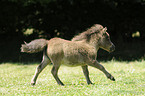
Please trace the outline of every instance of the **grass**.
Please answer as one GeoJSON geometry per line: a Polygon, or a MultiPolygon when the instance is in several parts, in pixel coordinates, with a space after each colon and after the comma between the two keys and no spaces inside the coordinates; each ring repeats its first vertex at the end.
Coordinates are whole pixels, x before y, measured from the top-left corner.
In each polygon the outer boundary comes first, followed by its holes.
{"type": "Polygon", "coordinates": [[[38,64],[22,65],[24,64],[14,63],[2,63],[0,66],[0,96],[144,96],[145,94],[145,61],[141,61],[123,62],[113,61],[109,61],[107,62],[101,62],[108,71],[116,78],[115,82],[108,80],[103,73],[96,69],[91,67],[89,67],[91,81],[95,84],[93,85],[87,85],[85,78],[82,72],[81,67],[71,67],[61,66],[59,72],[59,76],[65,85],[66,86],[60,86],[56,84],[56,82],[52,76],[50,70],[51,72],[52,65],[50,65],[46,68],[44,70],[40,75],[37,81],[37,82],[36,86],[31,86],[30,83],[32,77],[38,64]]]}

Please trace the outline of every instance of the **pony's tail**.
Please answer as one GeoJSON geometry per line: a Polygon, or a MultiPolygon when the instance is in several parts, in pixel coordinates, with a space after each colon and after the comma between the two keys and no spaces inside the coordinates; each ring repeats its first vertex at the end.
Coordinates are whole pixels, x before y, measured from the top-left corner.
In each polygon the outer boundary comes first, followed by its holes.
{"type": "Polygon", "coordinates": [[[29,43],[23,42],[26,44],[22,44],[21,47],[21,52],[32,53],[36,53],[44,50],[44,49],[48,44],[48,40],[44,39],[37,39],[35,40],[34,40],[29,43]]]}

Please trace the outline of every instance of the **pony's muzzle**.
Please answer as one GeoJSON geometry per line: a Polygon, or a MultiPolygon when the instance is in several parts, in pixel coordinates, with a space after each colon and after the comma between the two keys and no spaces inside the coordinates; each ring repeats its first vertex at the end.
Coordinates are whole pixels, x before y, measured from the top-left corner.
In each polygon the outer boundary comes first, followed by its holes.
{"type": "Polygon", "coordinates": [[[115,45],[113,43],[112,46],[110,48],[110,52],[113,52],[115,49],[115,45]]]}

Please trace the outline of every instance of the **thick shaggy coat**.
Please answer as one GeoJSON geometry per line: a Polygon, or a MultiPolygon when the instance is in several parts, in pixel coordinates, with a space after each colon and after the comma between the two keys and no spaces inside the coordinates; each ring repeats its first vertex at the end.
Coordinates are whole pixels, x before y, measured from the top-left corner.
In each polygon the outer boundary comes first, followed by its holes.
{"type": "Polygon", "coordinates": [[[30,53],[38,52],[44,50],[43,57],[43,59],[41,63],[37,68],[34,76],[32,79],[31,84],[34,85],[35,85],[37,78],[40,73],[48,64],[53,63],[53,67],[51,71],[52,74],[59,85],[64,85],[59,78],[57,74],[60,66],[62,64],[69,66],[81,66],[82,68],[88,84],[92,84],[92,83],[89,77],[88,65],[96,68],[102,71],[107,77],[108,78],[114,81],[115,81],[114,77],[96,60],[97,56],[97,52],[99,48],[103,48],[105,50],[109,52],[111,52],[115,50],[115,47],[113,43],[111,42],[109,34],[106,32],[107,30],[106,26],[105,29],[102,25],[96,24],[84,32],[80,33],[80,34],[75,36],[71,41],[62,39],[60,38],[53,38],[49,40],[42,39],[38,39],[34,40],[27,44],[28,43],[23,44],[20,51],[30,53]]]}

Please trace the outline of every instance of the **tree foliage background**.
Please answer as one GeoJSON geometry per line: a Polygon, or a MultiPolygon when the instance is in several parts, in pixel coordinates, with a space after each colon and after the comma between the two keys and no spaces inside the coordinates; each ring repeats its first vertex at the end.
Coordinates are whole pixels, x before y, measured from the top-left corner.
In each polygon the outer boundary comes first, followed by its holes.
{"type": "Polygon", "coordinates": [[[20,47],[23,41],[29,42],[34,39],[40,38],[44,38],[49,39],[55,37],[60,37],[69,40],[75,35],[85,30],[90,27],[94,24],[100,24],[107,27],[108,31],[111,36],[111,40],[115,43],[116,47],[116,51],[110,54],[104,51],[100,50],[98,57],[99,60],[109,60],[113,58],[120,60],[129,60],[144,59],[145,55],[145,32],[144,34],[145,28],[145,0],[1,0],[0,3],[0,62],[7,62],[11,61],[15,62],[34,61],[40,61],[43,53],[31,54],[20,53],[20,47]]]}

